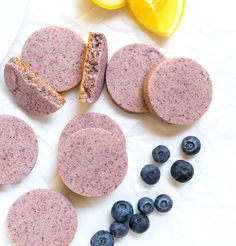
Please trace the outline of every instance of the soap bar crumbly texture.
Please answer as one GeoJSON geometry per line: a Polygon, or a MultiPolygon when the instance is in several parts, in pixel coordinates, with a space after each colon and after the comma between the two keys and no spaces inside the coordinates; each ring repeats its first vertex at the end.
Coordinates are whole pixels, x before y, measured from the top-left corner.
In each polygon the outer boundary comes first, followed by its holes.
{"type": "Polygon", "coordinates": [[[94,33],[90,32],[89,35],[88,43],[86,51],[82,80],[80,85],[79,98],[79,102],[89,103],[93,103],[97,101],[102,92],[104,85],[105,75],[108,58],[108,52],[107,43],[106,39],[104,35],[100,33],[94,33]]]}

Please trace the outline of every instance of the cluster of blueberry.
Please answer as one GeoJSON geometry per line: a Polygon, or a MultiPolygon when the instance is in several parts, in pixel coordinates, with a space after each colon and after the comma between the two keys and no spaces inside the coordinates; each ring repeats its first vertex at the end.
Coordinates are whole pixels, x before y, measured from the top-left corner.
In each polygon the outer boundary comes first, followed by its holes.
{"type": "Polygon", "coordinates": [[[89,243],[93,246],[114,246],[114,238],[122,238],[128,234],[129,228],[133,231],[137,233],[143,233],[149,229],[150,223],[149,219],[147,215],[153,212],[155,208],[158,212],[164,213],[170,211],[173,205],[172,199],[166,194],[162,194],[156,197],[155,201],[148,197],[144,197],[139,200],[137,206],[140,213],[134,214],[134,210],[132,205],[128,202],[123,200],[116,202],[113,206],[111,210],[111,214],[114,220],[114,222],[110,225],[109,232],[105,230],[101,230],[94,234],[89,243]]]}
{"type": "MultiPolygon", "coordinates": [[[[173,178],[177,181],[183,183],[188,181],[192,178],[194,173],[194,169],[192,165],[188,162],[184,160],[178,160],[173,163],[173,164],[170,170],[170,172],[173,178]]],[[[151,185],[155,184],[159,181],[161,174],[160,170],[157,166],[152,164],[148,164],[143,167],[140,174],[143,181],[148,184],[151,185]]],[[[201,148],[201,144],[198,138],[193,136],[189,136],[187,137],[186,137],[182,140],[181,147],[184,153],[188,155],[193,155],[197,154],[200,150],[201,148]]],[[[152,151],[152,155],[154,160],[159,163],[164,163],[168,160],[170,156],[170,152],[168,148],[167,147],[163,145],[159,145],[152,151]]]]}
{"type": "MultiPolygon", "coordinates": [[[[170,211],[173,205],[172,199],[167,194],[160,194],[154,201],[148,197],[144,197],[139,200],[137,206],[140,213],[134,213],[133,206],[129,202],[121,200],[115,203],[112,207],[111,212],[114,222],[110,226],[109,231],[101,230],[94,234],[90,241],[91,246],[114,246],[114,238],[122,238],[128,234],[129,228],[136,233],[142,233],[149,229],[150,223],[147,215],[153,212],[155,208],[158,212],[165,213],[170,211]]],[[[178,160],[171,166],[171,174],[174,179],[179,182],[186,182],[193,177],[194,170],[192,166],[189,162],[182,160],[178,160]]],[[[156,184],[159,180],[161,175],[160,170],[158,167],[152,164],[147,164],[141,171],[141,177],[143,181],[150,185],[156,184]]],[[[199,139],[193,136],[188,136],[182,140],[181,147],[184,153],[188,155],[195,155],[201,150],[201,144],[199,139]]],[[[170,158],[170,151],[165,145],[158,145],[152,152],[153,159],[160,163],[164,163],[170,158]]]]}

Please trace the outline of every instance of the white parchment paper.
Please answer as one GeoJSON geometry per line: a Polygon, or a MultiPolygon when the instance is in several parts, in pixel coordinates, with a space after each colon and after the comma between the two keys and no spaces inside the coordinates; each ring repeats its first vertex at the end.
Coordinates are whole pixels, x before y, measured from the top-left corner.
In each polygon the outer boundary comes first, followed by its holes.
{"type": "Polygon", "coordinates": [[[26,9],[28,2],[28,0],[20,0],[22,1],[15,0],[11,0],[3,1],[5,0],[0,0],[0,32],[1,36],[0,49],[0,62],[1,62],[13,43],[19,29],[23,20],[26,9]]]}
{"type": "MultiPolygon", "coordinates": [[[[107,11],[95,6],[88,0],[31,0],[21,28],[13,45],[1,65],[0,76],[0,113],[14,115],[26,121],[36,132],[39,142],[39,157],[36,165],[32,172],[22,182],[12,185],[0,186],[0,246],[10,246],[6,228],[6,218],[8,210],[17,197],[32,189],[39,188],[53,188],[65,195],[73,204],[76,208],[78,216],[78,229],[71,246],[88,246],[92,234],[101,229],[108,229],[111,222],[110,209],[114,202],[121,199],[129,200],[135,207],[139,198],[146,196],[154,198],[161,193],[167,193],[173,198],[174,206],[170,213],[161,215],[156,212],[150,215],[151,227],[146,233],[139,235],[130,232],[127,237],[116,241],[116,245],[125,246],[129,245],[202,246],[235,246],[236,210],[236,159],[235,155],[236,141],[236,25],[235,0],[187,0],[186,12],[179,29],[175,35],[169,40],[163,40],[150,33],[139,26],[127,9],[123,9],[115,11],[107,11]],[[214,92],[214,97],[209,111],[196,124],[186,127],[177,127],[166,124],[148,114],[136,115],[124,112],[113,103],[105,90],[97,103],[89,107],[77,103],[76,90],[64,94],[67,99],[66,105],[56,113],[48,117],[37,117],[27,113],[16,105],[6,88],[3,77],[3,69],[6,62],[11,56],[20,54],[24,42],[31,33],[41,27],[54,24],[66,26],[76,30],[86,41],[89,31],[103,32],[107,37],[109,48],[109,57],[122,46],[132,43],[141,42],[153,45],[158,48],[168,57],[189,57],[195,59],[205,67],[212,77],[214,92]],[[58,176],[56,164],[57,146],[60,134],[65,125],[76,115],[85,112],[100,112],[108,115],[118,122],[126,136],[129,161],[128,173],[123,183],[112,193],[104,197],[96,199],[83,198],[71,192],[63,185],[58,176]],[[188,158],[195,168],[194,178],[188,183],[180,185],[172,181],[169,171],[172,163],[176,160],[184,157],[180,150],[180,141],[187,135],[196,135],[202,141],[202,150],[198,155],[192,158],[188,158]],[[169,161],[161,166],[161,179],[157,185],[149,187],[140,180],[139,173],[143,165],[152,162],[151,151],[157,144],[164,144],[170,148],[171,154],[169,161]]],[[[8,35],[7,30],[1,31],[1,35],[8,35]]],[[[4,8],[5,4],[2,0],[0,8],[4,8]]]]}

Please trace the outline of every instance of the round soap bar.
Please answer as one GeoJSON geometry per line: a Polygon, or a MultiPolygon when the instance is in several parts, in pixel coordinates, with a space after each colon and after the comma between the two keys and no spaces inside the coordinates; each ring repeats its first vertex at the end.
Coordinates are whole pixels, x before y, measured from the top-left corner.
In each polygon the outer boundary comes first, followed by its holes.
{"type": "Polygon", "coordinates": [[[6,115],[1,115],[0,118],[0,184],[8,184],[17,182],[21,180],[30,173],[34,166],[36,162],[38,154],[38,143],[35,134],[30,126],[20,119],[12,116],[6,115]]]}
{"type": "Polygon", "coordinates": [[[152,68],[159,63],[164,60],[164,56],[155,48],[144,44],[132,44],[122,48],[115,53],[110,60],[108,64],[106,75],[106,82],[108,91],[115,103],[122,108],[127,111],[135,113],[142,113],[148,111],[143,98],[142,89],[145,77],[152,68]]]}
{"type": "Polygon", "coordinates": [[[59,146],[59,150],[61,145],[62,146],[63,146],[68,137],[72,135],[74,133],[80,130],[87,128],[98,128],[103,129],[108,131],[112,134],[117,138],[119,138],[120,143],[125,147],[126,145],[126,140],[124,135],[121,129],[117,123],[114,120],[107,116],[103,114],[97,113],[85,113],[85,114],[74,117],[65,127],[60,137],[59,146]]]}
{"type": "Polygon", "coordinates": [[[75,234],[77,226],[77,217],[76,212],[71,203],[62,195],[52,190],[42,189],[35,189],[23,195],[14,202],[9,211],[7,220],[8,226],[8,233],[13,244],[17,246],[40,246],[44,245],[51,246],[62,246],[69,245],[75,234]]]}
{"type": "Polygon", "coordinates": [[[193,60],[186,58],[176,58],[174,59],[169,59],[154,67],[147,77],[144,84],[144,95],[148,108],[155,114],[164,120],[170,123],[180,125],[184,125],[192,123],[199,119],[207,110],[212,100],[212,84],[209,75],[203,67],[193,60]]]}
{"type": "Polygon", "coordinates": [[[63,146],[62,145],[58,154],[58,163],[59,173],[66,186],[73,191],[78,194],[89,197],[99,197],[112,191],[121,183],[125,176],[127,169],[127,155],[123,145],[121,145],[118,137],[107,131],[99,128],[86,128],[75,133],[68,137],[63,146]]]}
{"type": "Polygon", "coordinates": [[[23,48],[22,53],[22,60],[28,64],[32,69],[45,79],[46,83],[53,87],[57,92],[62,92],[70,89],[74,87],[81,81],[86,45],[80,36],[73,31],[67,28],[54,26],[50,26],[38,30],[31,35],[26,41],[23,48]]]}

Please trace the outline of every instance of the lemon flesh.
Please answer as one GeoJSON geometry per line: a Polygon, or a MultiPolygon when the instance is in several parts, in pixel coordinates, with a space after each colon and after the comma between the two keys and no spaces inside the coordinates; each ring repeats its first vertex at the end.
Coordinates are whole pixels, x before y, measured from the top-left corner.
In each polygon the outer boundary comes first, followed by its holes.
{"type": "Polygon", "coordinates": [[[152,32],[153,32],[163,37],[167,38],[174,34],[178,27],[182,18],[184,12],[185,6],[185,0],[128,0],[130,9],[141,24],[152,32]]]}

